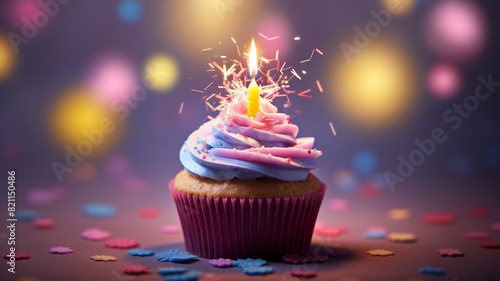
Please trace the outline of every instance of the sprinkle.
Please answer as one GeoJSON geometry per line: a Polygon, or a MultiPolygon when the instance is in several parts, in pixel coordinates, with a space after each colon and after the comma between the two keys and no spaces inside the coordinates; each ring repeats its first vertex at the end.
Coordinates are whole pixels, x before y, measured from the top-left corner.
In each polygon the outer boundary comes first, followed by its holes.
{"type": "Polygon", "coordinates": [[[319,81],[320,80],[316,80],[316,83],[318,88],[321,94],[322,92],[323,94],[323,89],[319,81]]]}
{"type": "Polygon", "coordinates": [[[266,262],[268,261],[258,258],[259,259],[254,259],[248,258],[246,259],[239,259],[233,262],[232,264],[233,266],[237,266],[241,268],[246,267],[260,267],[268,263],[266,262]]]}
{"type": "Polygon", "coordinates": [[[37,228],[46,229],[51,228],[55,225],[54,220],[47,218],[38,218],[34,220],[33,223],[37,228]]]}
{"type": "Polygon", "coordinates": [[[141,249],[133,249],[128,251],[128,254],[132,256],[150,256],[154,254],[154,252],[149,250],[141,249]]]}
{"type": "Polygon", "coordinates": [[[206,159],[206,155],[203,155],[202,158],[205,159],[206,159]]]}
{"type": "Polygon", "coordinates": [[[72,248],[59,246],[57,247],[51,247],[49,251],[52,254],[64,254],[71,253],[75,252],[71,249],[72,248]]]}
{"type": "Polygon", "coordinates": [[[291,162],[291,160],[289,156],[288,158],[286,158],[287,163],[288,162],[291,162]]]}
{"type": "Polygon", "coordinates": [[[182,114],[183,106],[184,106],[184,102],[181,102],[181,104],[179,110],[179,114],[182,114]]]}
{"type": "Polygon", "coordinates": [[[117,259],[116,257],[108,255],[93,255],[95,256],[90,256],[90,259],[96,261],[102,261],[106,262],[111,261],[116,261],[117,259]]]}
{"type": "Polygon", "coordinates": [[[139,215],[143,218],[154,219],[154,218],[158,218],[160,214],[160,210],[156,208],[141,208],[139,211],[139,215]]]}
{"type": "Polygon", "coordinates": [[[203,274],[201,271],[195,270],[191,270],[193,271],[188,271],[183,273],[177,274],[166,275],[164,279],[166,281],[178,281],[197,280],[203,274]]]}
{"type": "Polygon", "coordinates": [[[441,225],[444,224],[450,224],[456,221],[457,217],[456,213],[450,212],[446,212],[448,213],[430,213],[426,214],[422,217],[422,221],[427,224],[441,225]]]}
{"type": "Polygon", "coordinates": [[[183,268],[175,267],[159,267],[158,270],[158,274],[162,275],[166,275],[177,274],[187,272],[187,269],[183,268]]]}
{"type": "Polygon", "coordinates": [[[389,241],[394,242],[404,243],[409,242],[414,242],[416,241],[416,237],[414,234],[408,233],[390,233],[387,237],[389,241]]]}
{"type": "Polygon", "coordinates": [[[411,209],[397,208],[395,209],[391,209],[388,214],[389,218],[393,219],[394,220],[405,220],[410,218],[411,216],[411,209]]]}
{"type": "Polygon", "coordinates": [[[274,270],[272,267],[268,266],[263,266],[265,267],[243,267],[242,270],[244,274],[251,275],[264,275],[269,274],[274,272],[274,270]]]}
{"type": "Polygon", "coordinates": [[[122,270],[125,274],[130,274],[135,275],[144,274],[149,272],[149,266],[135,265],[130,265],[123,267],[122,270]]]}
{"type": "Polygon", "coordinates": [[[215,157],[211,157],[213,158],[211,159],[215,161],[215,157]]]}
{"type": "Polygon", "coordinates": [[[88,203],[83,205],[82,208],[82,212],[86,215],[90,217],[99,218],[110,218],[116,216],[117,210],[115,206],[109,204],[94,202],[96,203],[88,203]]]}
{"type": "Polygon", "coordinates": [[[334,135],[335,136],[336,136],[336,132],[333,126],[332,122],[329,122],[330,127],[334,135]]]}

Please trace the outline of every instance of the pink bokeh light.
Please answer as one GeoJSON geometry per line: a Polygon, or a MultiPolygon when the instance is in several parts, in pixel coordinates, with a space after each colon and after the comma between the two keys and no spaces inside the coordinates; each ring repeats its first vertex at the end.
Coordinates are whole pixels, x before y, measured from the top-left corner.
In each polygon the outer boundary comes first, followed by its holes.
{"type": "Polygon", "coordinates": [[[114,54],[107,54],[96,59],[89,69],[85,82],[93,92],[100,98],[108,102],[112,102],[117,99],[127,102],[131,99],[135,89],[138,84],[138,75],[132,63],[126,58],[120,55],[114,54]]]}
{"type": "Polygon", "coordinates": [[[13,27],[21,31],[24,25],[26,20],[32,22],[34,16],[37,12],[41,11],[41,7],[38,2],[38,0],[18,0],[14,1],[10,1],[4,12],[6,18],[13,27]]]}
{"type": "Polygon", "coordinates": [[[427,77],[427,85],[432,94],[436,97],[441,99],[445,99],[449,98],[453,96],[460,90],[461,84],[461,77],[457,69],[451,65],[445,64],[438,64],[431,69],[427,77]]]}
{"type": "Polygon", "coordinates": [[[479,6],[471,1],[462,0],[456,1],[447,0],[436,3],[430,10],[426,21],[425,30],[425,34],[427,45],[433,52],[442,57],[462,61],[472,59],[480,52],[484,45],[487,31],[485,17],[483,12],[479,6]]]}

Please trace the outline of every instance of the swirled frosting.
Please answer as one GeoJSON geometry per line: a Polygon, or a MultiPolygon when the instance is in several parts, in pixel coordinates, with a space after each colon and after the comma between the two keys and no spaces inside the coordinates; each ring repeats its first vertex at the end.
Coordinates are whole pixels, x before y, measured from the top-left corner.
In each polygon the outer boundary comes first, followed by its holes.
{"type": "Polygon", "coordinates": [[[217,117],[205,123],[188,137],[180,151],[180,160],[186,170],[191,174],[222,181],[234,178],[245,179],[255,179],[261,177],[268,177],[288,181],[294,181],[305,180],[310,170],[316,169],[315,158],[323,154],[320,150],[313,149],[314,137],[296,138],[298,131],[297,126],[289,122],[290,118],[287,114],[277,112],[277,108],[266,99],[260,98],[260,112],[252,119],[246,115],[247,110],[246,93],[241,93],[232,99],[217,117]]]}

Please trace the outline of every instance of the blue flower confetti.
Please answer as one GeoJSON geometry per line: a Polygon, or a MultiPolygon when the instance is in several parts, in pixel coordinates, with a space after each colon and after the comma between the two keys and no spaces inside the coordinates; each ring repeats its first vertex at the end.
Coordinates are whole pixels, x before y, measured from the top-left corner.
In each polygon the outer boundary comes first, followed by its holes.
{"type": "Polygon", "coordinates": [[[115,217],[117,213],[117,209],[113,205],[102,203],[95,202],[93,203],[88,203],[83,205],[82,208],[82,212],[86,215],[91,217],[100,218],[108,218],[115,217]]]}
{"type": "Polygon", "coordinates": [[[32,221],[37,218],[38,218],[39,214],[37,211],[31,210],[17,210],[15,213],[15,217],[20,221],[32,221]]]}
{"type": "Polygon", "coordinates": [[[200,271],[194,270],[190,271],[188,271],[184,273],[176,274],[169,275],[165,276],[164,280],[167,281],[185,281],[198,280],[201,275],[204,274],[200,271]]]}
{"type": "Polygon", "coordinates": [[[364,232],[364,236],[365,238],[380,239],[385,239],[387,235],[386,233],[378,232],[366,232],[365,234],[364,232]]]}
{"type": "Polygon", "coordinates": [[[268,263],[266,262],[268,261],[258,258],[259,259],[254,259],[248,258],[246,259],[239,259],[233,262],[232,264],[233,266],[237,266],[241,268],[246,267],[260,267],[268,263]]]}
{"type": "Polygon", "coordinates": [[[132,256],[150,256],[154,254],[154,252],[149,250],[141,249],[133,249],[128,251],[128,254],[132,256]]]}
{"type": "Polygon", "coordinates": [[[187,272],[187,269],[183,268],[173,267],[159,267],[158,269],[158,273],[161,275],[166,275],[179,274],[187,272]]]}
{"type": "Polygon", "coordinates": [[[269,274],[274,272],[274,270],[272,267],[268,266],[264,266],[262,267],[243,267],[242,270],[244,274],[251,275],[264,275],[269,274]]]}
{"type": "Polygon", "coordinates": [[[167,261],[174,262],[185,262],[193,260],[197,258],[197,256],[193,255],[186,251],[182,251],[179,249],[169,249],[171,250],[167,250],[160,252],[156,253],[155,257],[160,261],[167,262],[167,261]]]}
{"type": "Polygon", "coordinates": [[[419,271],[421,274],[436,275],[444,275],[445,273],[443,269],[435,267],[431,267],[429,266],[427,267],[421,267],[419,270],[419,271]]]}

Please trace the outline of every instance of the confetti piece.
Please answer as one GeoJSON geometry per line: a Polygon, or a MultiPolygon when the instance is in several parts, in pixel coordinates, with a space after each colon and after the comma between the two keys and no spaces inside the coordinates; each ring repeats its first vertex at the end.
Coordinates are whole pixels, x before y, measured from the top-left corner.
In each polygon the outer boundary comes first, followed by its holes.
{"type": "Polygon", "coordinates": [[[136,240],[132,239],[124,238],[113,238],[115,239],[110,239],[105,242],[105,246],[112,248],[116,248],[123,249],[133,248],[139,246],[139,244],[136,240]]]}
{"type": "Polygon", "coordinates": [[[203,273],[201,271],[193,270],[192,271],[188,271],[184,273],[167,275],[165,276],[164,281],[183,281],[198,280],[203,273]]]}
{"type": "Polygon", "coordinates": [[[108,204],[95,202],[96,203],[90,203],[84,204],[82,208],[82,212],[86,215],[90,217],[97,218],[108,218],[115,217],[117,212],[116,208],[112,205],[108,204]]]}
{"type": "Polygon", "coordinates": [[[444,249],[439,249],[436,251],[440,256],[445,257],[463,257],[464,255],[459,249],[449,248],[442,248],[444,249]]]}
{"type": "Polygon", "coordinates": [[[117,259],[116,257],[108,255],[93,255],[95,256],[90,256],[90,259],[96,261],[102,261],[106,262],[111,261],[116,261],[117,259]]]}
{"type": "Polygon", "coordinates": [[[346,211],[349,207],[349,202],[346,200],[345,199],[333,198],[328,201],[328,207],[330,210],[337,211],[346,211]]]}
{"type": "Polygon", "coordinates": [[[41,229],[47,229],[51,228],[55,225],[54,220],[47,218],[38,218],[33,221],[34,226],[41,229]]]}
{"type": "Polygon", "coordinates": [[[133,249],[128,251],[128,254],[132,256],[150,256],[154,254],[154,252],[149,250],[141,249],[133,249]]]}
{"type": "Polygon", "coordinates": [[[419,271],[421,274],[434,275],[444,275],[445,273],[443,269],[435,267],[430,267],[430,266],[428,267],[421,267],[419,270],[419,271]]]}
{"type": "Polygon", "coordinates": [[[391,209],[388,214],[390,219],[397,220],[405,220],[410,218],[411,216],[411,209],[397,208],[395,209],[391,209]]]}
{"type": "Polygon", "coordinates": [[[106,239],[110,237],[110,233],[106,231],[95,228],[90,228],[92,229],[85,229],[81,234],[82,237],[88,240],[93,241],[101,241],[106,239]]]}
{"type": "Polygon", "coordinates": [[[486,242],[482,243],[479,243],[480,247],[490,249],[500,249],[500,242],[486,242]]]}
{"type": "Polygon", "coordinates": [[[316,80],[316,82],[318,89],[320,92],[321,93],[323,93],[323,89],[319,81],[320,80],[316,80]]]}
{"type": "Polygon", "coordinates": [[[390,233],[387,237],[389,241],[394,242],[405,243],[410,242],[414,242],[416,241],[416,237],[414,234],[408,233],[390,233]]]}
{"type": "Polygon", "coordinates": [[[244,274],[251,275],[266,275],[274,272],[274,270],[272,267],[268,266],[265,266],[261,267],[242,267],[242,270],[244,274]]]}
{"type": "Polygon", "coordinates": [[[309,278],[317,276],[315,271],[307,270],[292,270],[290,273],[292,276],[302,278],[309,278]]]}
{"type": "Polygon", "coordinates": [[[422,221],[427,224],[436,225],[450,224],[456,221],[457,217],[456,213],[451,212],[448,212],[444,213],[430,213],[426,214],[422,217],[422,221]]]}
{"type": "Polygon", "coordinates": [[[237,266],[241,268],[246,267],[260,267],[268,263],[266,262],[268,261],[258,258],[259,259],[254,259],[249,258],[245,259],[238,259],[232,263],[233,266],[237,266]]]}
{"type": "Polygon", "coordinates": [[[491,229],[493,230],[500,231],[500,222],[496,222],[491,224],[491,229]]]}
{"type": "Polygon", "coordinates": [[[11,260],[9,259],[14,258],[16,260],[20,260],[29,259],[30,257],[31,256],[25,253],[15,253],[14,256],[12,256],[9,254],[4,255],[4,259],[6,259],[11,260]]]}
{"type": "Polygon", "coordinates": [[[149,266],[135,265],[128,265],[122,268],[123,273],[128,274],[135,275],[144,274],[149,272],[149,266]]]}
{"type": "Polygon", "coordinates": [[[153,219],[154,218],[158,218],[160,214],[160,210],[155,208],[141,208],[139,211],[139,215],[143,218],[153,219]]]}
{"type": "Polygon", "coordinates": [[[220,259],[213,259],[208,263],[211,265],[215,267],[221,267],[219,268],[228,267],[232,267],[234,261],[230,259],[218,258],[220,259]]]}
{"type": "Polygon", "coordinates": [[[165,226],[161,226],[160,229],[161,232],[167,234],[176,234],[180,232],[180,227],[175,225],[163,225],[165,226]]]}
{"type": "Polygon", "coordinates": [[[66,254],[75,252],[71,249],[72,248],[59,246],[57,247],[51,247],[49,251],[52,254],[66,254]]]}
{"type": "Polygon", "coordinates": [[[380,256],[384,257],[394,255],[394,252],[388,250],[380,249],[376,249],[372,250],[366,251],[367,254],[371,256],[380,256]]]}
{"type": "Polygon", "coordinates": [[[39,215],[38,211],[30,210],[16,210],[16,214],[15,212],[16,218],[20,221],[32,221],[38,217],[39,215]]]}
{"type": "Polygon", "coordinates": [[[177,274],[187,272],[187,269],[183,268],[173,267],[159,267],[158,270],[158,274],[163,275],[177,274]]]}
{"type": "Polygon", "coordinates": [[[388,236],[387,235],[386,233],[378,232],[367,232],[362,235],[366,238],[379,239],[384,239],[388,236]]]}
{"type": "Polygon", "coordinates": [[[473,218],[485,218],[489,216],[489,209],[484,207],[473,207],[475,208],[470,208],[468,211],[469,216],[473,218]]]}
{"type": "Polygon", "coordinates": [[[344,226],[332,227],[326,227],[321,224],[316,224],[315,228],[314,229],[314,234],[319,236],[332,237],[338,237],[348,232],[348,228],[344,226]]]}
{"type": "Polygon", "coordinates": [[[193,260],[197,258],[198,256],[190,254],[190,253],[186,251],[182,251],[179,249],[169,249],[171,250],[167,250],[156,253],[155,256],[159,261],[166,262],[168,261],[173,262],[184,262],[193,260]]]}
{"type": "Polygon", "coordinates": [[[489,233],[478,231],[472,231],[464,233],[464,237],[467,239],[476,240],[486,240],[491,238],[489,237],[491,237],[489,233]]]}

